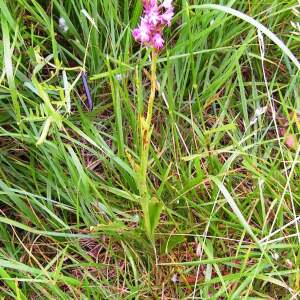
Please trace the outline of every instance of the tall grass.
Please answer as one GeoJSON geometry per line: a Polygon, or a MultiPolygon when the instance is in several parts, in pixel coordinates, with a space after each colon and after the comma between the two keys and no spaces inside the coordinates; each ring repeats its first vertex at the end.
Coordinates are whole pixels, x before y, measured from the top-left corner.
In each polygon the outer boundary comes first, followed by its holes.
{"type": "Polygon", "coordinates": [[[150,89],[150,52],[134,42],[131,32],[138,22],[142,9],[141,1],[76,0],[58,1],[0,0],[1,22],[0,135],[0,294],[2,299],[157,299],[298,299],[300,290],[300,222],[299,156],[300,102],[299,39],[294,26],[299,21],[292,11],[299,3],[295,0],[251,1],[241,0],[211,1],[207,0],[175,1],[176,13],[172,27],[165,32],[166,44],[157,61],[156,79],[157,89],[154,105],[153,129],[148,161],[147,186],[162,208],[152,243],[145,231],[134,167],[140,158],[139,116],[145,115],[150,89]],[[89,110],[81,75],[85,71],[94,104],[93,112],[89,110]],[[59,18],[64,18],[67,31],[59,25],[59,18]]]}

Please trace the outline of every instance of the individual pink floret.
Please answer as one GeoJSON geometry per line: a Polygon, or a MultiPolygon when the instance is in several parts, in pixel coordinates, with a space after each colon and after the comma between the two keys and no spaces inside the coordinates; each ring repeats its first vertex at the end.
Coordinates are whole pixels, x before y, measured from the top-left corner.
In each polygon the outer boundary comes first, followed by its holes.
{"type": "Polygon", "coordinates": [[[162,13],[161,18],[163,21],[164,22],[169,26],[171,25],[172,17],[173,19],[174,13],[173,8],[169,9],[167,9],[167,10],[163,15],[162,13]]]}
{"type": "Polygon", "coordinates": [[[142,18],[140,25],[135,29],[134,29],[132,34],[136,41],[138,41],[142,43],[148,43],[152,34],[151,32],[151,28],[148,23],[145,19],[146,18],[142,18]]]}
{"type": "Polygon", "coordinates": [[[153,48],[160,49],[162,48],[164,44],[164,40],[161,35],[160,33],[155,33],[157,34],[154,34],[151,40],[151,44],[155,47],[153,48]]]}
{"type": "Polygon", "coordinates": [[[150,10],[154,8],[158,8],[157,1],[155,0],[143,0],[144,13],[146,13],[146,15],[149,11],[150,10]]]}
{"type": "Polygon", "coordinates": [[[173,9],[172,0],[164,0],[162,4],[162,8],[163,7],[166,9],[173,9]]]}
{"type": "Polygon", "coordinates": [[[160,13],[158,7],[153,7],[155,8],[150,9],[146,15],[145,17],[146,17],[149,23],[150,24],[155,26],[159,24],[158,23],[162,20],[161,19],[160,13]]]}

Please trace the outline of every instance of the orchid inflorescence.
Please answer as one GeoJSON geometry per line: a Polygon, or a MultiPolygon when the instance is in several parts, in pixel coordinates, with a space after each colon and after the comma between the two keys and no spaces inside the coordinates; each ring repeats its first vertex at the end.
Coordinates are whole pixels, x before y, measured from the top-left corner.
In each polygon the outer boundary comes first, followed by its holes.
{"type": "Polygon", "coordinates": [[[138,27],[133,30],[133,36],[135,40],[145,45],[153,48],[158,50],[162,48],[164,44],[164,40],[162,35],[162,31],[165,26],[171,26],[171,21],[174,15],[174,8],[172,4],[172,0],[163,0],[161,4],[159,5],[157,0],[143,0],[144,14],[138,27]]]}

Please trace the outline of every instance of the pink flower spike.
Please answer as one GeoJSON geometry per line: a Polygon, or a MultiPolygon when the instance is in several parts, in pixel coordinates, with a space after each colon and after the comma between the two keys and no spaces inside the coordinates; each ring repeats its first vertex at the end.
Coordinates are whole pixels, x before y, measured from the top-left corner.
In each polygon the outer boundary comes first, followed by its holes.
{"type": "Polygon", "coordinates": [[[163,29],[166,25],[170,26],[172,19],[174,15],[173,0],[143,0],[143,5],[144,9],[143,16],[140,23],[138,27],[133,30],[132,34],[135,40],[148,47],[151,46],[155,49],[161,49],[164,44],[164,40],[162,34],[163,29]],[[160,5],[157,5],[159,1],[160,5]]]}
{"type": "Polygon", "coordinates": [[[162,34],[157,33],[155,34],[154,35],[151,40],[151,42],[154,48],[159,49],[161,49],[162,48],[164,44],[164,40],[161,35],[162,34]]]}

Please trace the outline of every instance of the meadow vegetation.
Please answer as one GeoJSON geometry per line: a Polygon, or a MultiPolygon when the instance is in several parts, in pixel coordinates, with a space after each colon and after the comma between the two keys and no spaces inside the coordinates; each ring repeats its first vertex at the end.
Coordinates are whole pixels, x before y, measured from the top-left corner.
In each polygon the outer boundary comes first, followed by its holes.
{"type": "Polygon", "coordinates": [[[152,230],[147,231],[135,166],[140,163],[141,134],[140,119],[145,114],[151,88],[151,71],[150,50],[138,44],[131,35],[142,15],[142,1],[138,0],[0,0],[1,30],[0,50],[2,71],[0,79],[0,299],[291,299],[297,299],[300,294],[300,146],[298,142],[300,130],[300,13],[300,3],[295,0],[174,0],[175,14],[171,26],[164,29],[165,44],[157,59],[156,72],[156,89],[152,122],[153,127],[146,178],[147,188],[156,201],[148,212],[152,230]],[[91,111],[81,79],[84,70],[95,107],[91,111]]]}

